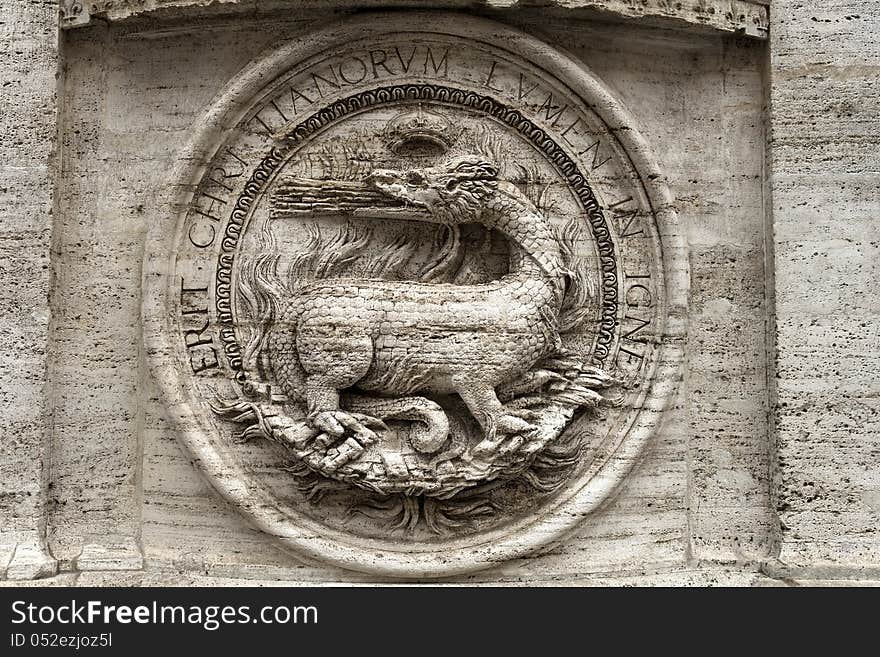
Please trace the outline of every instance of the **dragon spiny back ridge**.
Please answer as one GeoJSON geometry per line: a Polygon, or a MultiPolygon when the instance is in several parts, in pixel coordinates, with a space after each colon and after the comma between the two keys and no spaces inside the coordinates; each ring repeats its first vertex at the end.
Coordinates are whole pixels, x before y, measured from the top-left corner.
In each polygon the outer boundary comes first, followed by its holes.
{"type": "MultiPolygon", "coordinates": [[[[586,224],[580,217],[574,216],[563,226],[552,231],[558,243],[566,280],[562,305],[556,323],[562,333],[574,332],[586,321],[595,310],[598,288],[591,261],[579,255],[579,247],[587,238],[584,232],[586,224]]],[[[499,189],[499,176],[502,167],[492,162],[485,149],[481,147],[479,155],[471,154],[457,157],[441,167],[426,170],[432,173],[432,181],[445,205],[444,212],[456,220],[473,212],[499,189]]],[[[547,198],[550,185],[545,185],[537,195],[529,193],[538,177],[537,173],[519,166],[526,174],[525,185],[507,185],[515,188],[514,196],[519,197],[519,203],[546,218],[556,206],[555,202],[547,198]]]]}

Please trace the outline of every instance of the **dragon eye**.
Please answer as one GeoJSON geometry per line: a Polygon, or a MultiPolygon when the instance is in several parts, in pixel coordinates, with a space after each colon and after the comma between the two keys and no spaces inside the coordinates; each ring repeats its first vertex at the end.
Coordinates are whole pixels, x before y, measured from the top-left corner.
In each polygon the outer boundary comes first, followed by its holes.
{"type": "Polygon", "coordinates": [[[445,186],[448,191],[453,191],[458,184],[458,181],[454,179],[449,179],[451,180],[448,180],[445,186]]]}

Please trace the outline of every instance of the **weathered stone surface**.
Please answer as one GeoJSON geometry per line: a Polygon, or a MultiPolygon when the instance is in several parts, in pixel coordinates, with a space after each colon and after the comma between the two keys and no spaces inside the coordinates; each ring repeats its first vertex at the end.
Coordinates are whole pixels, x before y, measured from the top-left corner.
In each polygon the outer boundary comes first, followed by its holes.
{"type": "Polygon", "coordinates": [[[53,221],[56,119],[57,20],[54,2],[29,1],[15,4],[5,12],[0,34],[0,55],[3,59],[1,96],[3,140],[0,144],[0,274],[0,370],[0,496],[0,554],[8,554],[8,558],[0,559],[2,570],[11,580],[53,575],[56,562],[45,552],[46,502],[49,460],[48,441],[52,427],[49,400],[50,299],[52,279],[50,256],[53,221]]]}
{"type": "MultiPolygon", "coordinates": [[[[578,2],[433,3],[491,18],[559,48],[600,81],[651,147],[674,200],[689,273],[682,378],[661,426],[644,445],[626,476],[598,509],[571,517],[569,537],[477,573],[444,575],[455,583],[614,585],[849,585],[880,580],[878,466],[880,428],[877,295],[878,231],[877,93],[880,11],[868,0],[772,3],[770,41],[764,41],[768,3],[733,0],[689,2],[599,0],[578,2]]],[[[379,567],[366,574],[287,551],[265,532],[255,528],[202,475],[211,464],[181,448],[179,426],[167,414],[181,399],[149,370],[155,354],[142,345],[153,321],[167,318],[153,305],[140,312],[151,283],[149,232],[173,231],[174,218],[165,204],[192,139],[230,85],[286,43],[303,43],[346,11],[373,6],[371,2],[64,2],[58,19],[53,3],[17,2],[2,32],[4,128],[0,249],[4,257],[0,351],[5,374],[0,386],[0,578],[56,585],[248,584],[394,581],[379,567]]],[[[598,190],[614,190],[614,177],[597,168],[598,190]]],[[[263,478],[272,464],[252,459],[250,469],[263,478]]],[[[314,179],[301,175],[289,189],[305,189],[314,179]]],[[[334,512],[318,504],[307,507],[316,518],[334,512]]],[[[445,109],[463,129],[474,120],[445,109]]],[[[276,205],[276,213],[299,211],[286,201],[276,205]]],[[[389,543],[413,541],[405,533],[392,534],[389,543]]],[[[251,457],[263,448],[234,446],[251,457]]],[[[352,191],[332,176],[336,193],[352,191]]]]}
{"type": "MultiPolygon", "coordinates": [[[[622,98],[657,151],[688,228],[696,298],[720,324],[747,310],[757,316],[763,313],[761,188],[761,46],[726,44],[713,38],[680,39],[649,30],[637,31],[602,23],[541,20],[527,12],[511,14],[511,21],[552,43],[566,36],[569,46],[622,98]],[[721,274],[731,283],[718,287],[710,279],[721,274]],[[704,167],[707,144],[715,166],[704,167]],[[671,92],[656,93],[667,84],[671,92]]],[[[733,331],[724,340],[725,359],[705,347],[713,337],[693,330],[688,378],[668,420],[615,500],[577,532],[576,537],[538,558],[511,562],[482,577],[494,580],[526,576],[544,578],[634,568],[641,564],[681,564],[690,558],[732,561],[755,558],[767,545],[766,482],[761,476],[766,451],[761,361],[763,345],[750,324],[747,332],[733,331]],[[723,382],[741,376],[748,371],[739,405],[710,412],[712,402],[692,406],[688,390],[714,401],[723,382]],[[743,429],[730,438],[708,428],[742,416],[743,429]],[[727,530],[725,518],[736,516],[744,529],[727,530]]],[[[82,175],[64,177],[69,209],[62,238],[71,249],[97,242],[108,272],[125,271],[125,259],[114,257],[140,241],[150,218],[152,190],[161,189],[166,172],[199,115],[224,82],[268,44],[306,32],[307,26],[293,22],[255,33],[230,23],[212,26],[210,41],[228,43],[207,65],[185,29],[116,28],[69,32],[69,71],[66,84],[71,120],[68,137],[78,144],[69,167],[82,175]],[[124,195],[102,194],[87,181],[113,179],[128,190],[124,195]]],[[[112,378],[95,373],[118,401],[107,407],[106,421],[117,427],[112,435],[83,446],[68,431],[55,434],[66,465],[57,475],[79,493],[79,506],[92,509],[90,518],[110,535],[139,525],[139,508],[126,500],[143,499],[142,541],[148,564],[171,564],[217,575],[277,568],[297,579],[352,578],[347,572],[296,566],[259,533],[245,528],[235,513],[215,498],[180,451],[150,379],[144,379],[134,348],[136,326],[119,321],[106,328],[119,338],[102,340],[112,378]],[[109,466],[101,471],[119,478],[87,477],[85,468],[101,453],[109,466]],[[137,450],[140,439],[144,450],[142,491],[138,492],[137,466],[127,450],[137,450]],[[139,409],[128,413],[132,386],[138,387],[139,409]]],[[[57,505],[52,547],[67,564],[94,538],[82,535],[76,505],[57,505]]],[[[66,361],[96,332],[105,330],[97,312],[88,323],[70,316],[66,361]]],[[[115,278],[113,308],[124,315],[141,294],[135,273],[115,278]]],[[[73,377],[58,400],[60,414],[71,422],[88,423],[73,377]]],[[[86,269],[68,279],[65,294],[88,295],[105,274],[86,269]]]]}
{"type": "Polygon", "coordinates": [[[197,129],[189,154],[172,179],[169,211],[177,229],[160,222],[150,230],[145,253],[144,326],[148,357],[184,444],[217,490],[257,527],[311,558],[373,573],[410,577],[450,575],[484,568],[556,543],[610,494],[653,435],[680,378],[688,270],[683,238],[663,176],[632,118],[600,80],[544,43],[489,21],[436,13],[356,18],[290,42],[262,56],[227,85],[197,129]]]}
{"type": "Polygon", "coordinates": [[[775,503],[782,527],[780,560],[795,567],[819,568],[824,564],[855,568],[880,560],[880,509],[877,492],[880,455],[880,331],[878,298],[875,285],[880,265],[880,155],[878,151],[878,74],[880,70],[880,8],[874,3],[847,1],[805,3],[776,0],[773,5],[774,27],[771,48],[771,147],[776,296],[775,503]]]}

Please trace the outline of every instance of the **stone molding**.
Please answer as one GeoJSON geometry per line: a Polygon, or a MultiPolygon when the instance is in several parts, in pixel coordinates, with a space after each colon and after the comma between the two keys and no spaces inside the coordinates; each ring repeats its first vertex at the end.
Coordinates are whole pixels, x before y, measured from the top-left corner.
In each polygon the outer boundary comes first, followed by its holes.
{"type": "MultiPolygon", "coordinates": [[[[699,28],[730,33],[739,33],[752,38],[767,39],[769,27],[769,0],[552,0],[540,3],[527,0],[484,0],[483,5],[486,10],[528,9],[533,7],[550,8],[569,12],[587,11],[618,19],[646,21],[666,27],[689,29],[699,28]]],[[[425,5],[411,0],[394,0],[382,2],[375,0],[223,0],[216,2],[204,0],[60,0],[61,28],[81,27],[99,19],[115,22],[134,17],[154,14],[163,16],[192,13],[203,15],[209,12],[215,14],[246,10],[280,11],[293,9],[299,11],[322,9],[417,8],[425,5]]],[[[475,4],[458,0],[446,0],[442,2],[431,3],[433,8],[460,9],[473,9],[475,4]]]]}

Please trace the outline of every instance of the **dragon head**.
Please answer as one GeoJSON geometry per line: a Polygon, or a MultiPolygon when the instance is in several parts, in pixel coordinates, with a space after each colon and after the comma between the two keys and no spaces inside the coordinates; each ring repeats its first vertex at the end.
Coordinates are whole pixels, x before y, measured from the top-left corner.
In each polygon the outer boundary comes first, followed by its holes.
{"type": "Polygon", "coordinates": [[[498,187],[498,171],[493,165],[478,156],[467,155],[455,158],[438,167],[416,168],[405,170],[378,169],[373,171],[367,179],[368,184],[390,197],[409,205],[422,209],[445,223],[467,223],[476,219],[488,199],[498,187]]]}

